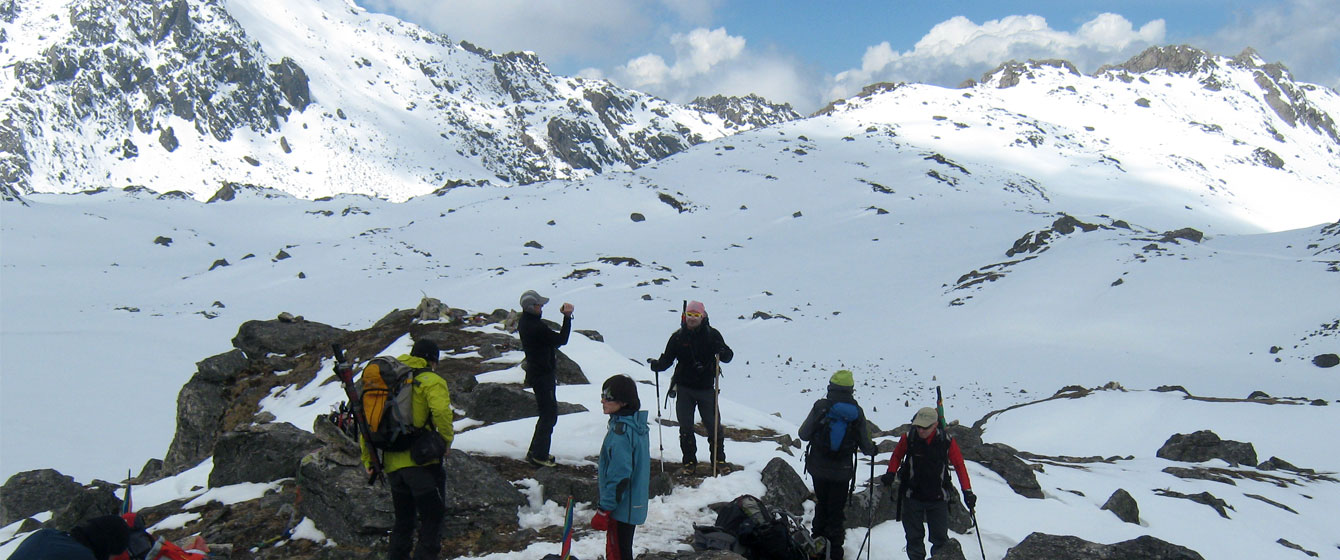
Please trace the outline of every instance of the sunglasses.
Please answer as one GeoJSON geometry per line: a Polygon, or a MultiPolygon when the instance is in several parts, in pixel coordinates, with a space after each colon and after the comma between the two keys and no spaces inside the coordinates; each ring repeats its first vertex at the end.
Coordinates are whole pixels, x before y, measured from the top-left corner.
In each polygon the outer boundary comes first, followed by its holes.
{"type": "Polygon", "coordinates": [[[686,317],[699,318],[703,316],[703,314],[698,312],[687,312],[685,313],[686,317]]]}
{"type": "Polygon", "coordinates": [[[604,401],[611,402],[615,400],[611,390],[609,389],[604,389],[601,394],[601,400],[604,401]]]}

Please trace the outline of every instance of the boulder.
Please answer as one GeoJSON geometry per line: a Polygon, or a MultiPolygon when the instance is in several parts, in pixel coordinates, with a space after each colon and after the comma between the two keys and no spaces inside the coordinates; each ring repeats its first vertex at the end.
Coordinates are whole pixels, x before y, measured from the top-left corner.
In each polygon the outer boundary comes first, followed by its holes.
{"type": "Polygon", "coordinates": [[[938,549],[930,556],[930,560],[966,560],[961,543],[956,539],[951,537],[947,542],[938,549]]]}
{"type": "Polygon", "coordinates": [[[0,489],[0,527],[45,511],[57,511],[64,508],[75,496],[83,491],[83,486],[70,477],[52,469],[42,469],[17,473],[10,477],[0,489]]]}
{"type": "Polygon", "coordinates": [[[1137,502],[1128,492],[1123,489],[1117,489],[1100,509],[1105,510],[1112,511],[1118,518],[1127,523],[1139,524],[1139,511],[1137,502]]]}
{"type": "Polygon", "coordinates": [[[176,432],[163,461],[162,473],[169,475],[176,474],[193,466],[212,454],[221,420],[229,405],[228,388],[249,365],[245,355],[238,349],[211,357],[198,363],[196,372],[180,391],[177,400],[176,432]]]}
{"type": "Polygon", "coordinates": [[[250,358],[257,358],[272,354],[278,354],[291,356],[315,351],[320,352],[328,352],[332,343],[339,341],[349,334],[348,331],[313,321],[295,320],[288,322],[276,319],[267,321],[245,321],[239,328],[238,334],[231,340],[234,347],[240,349],[250,358]]]}
{"type": "Polygon", "coordinates": [[[72,495],[64,506],[55,510],[51,519],[44,524],[47,527],[64,531],[68,531],[80,522],[91,517],[119,514],[121,509],[122,501],[116,495],[117,485],[96,479],[88,487],[81,487],[80,491],[72,495]]]}
{"type": "Polygon", "coordinates": [[[1147,535],[1109,545],[1099,544],[1083,540],[1078,537],[1051,535],[1034,532],[1017,545],[1008,550],[1003,560],[1120,560],[1138,558],[1142,560],[1204,560],[1202,556],[1194,551],[1147,535]]]}
{"type": "Polygon", "coordinates": [[[1173,434],[1156,453],[1158,457],[1176,461],[1191,462],[1202,462],[1214,459],[1221,459],[1232,465],[1257,465],[1256,453],[1252,444],[1228,440],[1221,440],[1217,434],[1208,430],[1202,430],[1189,434],[1173,434]]]}
{"type": "Polygon", "coordinates": [[[322,443],[317,436],[285,422],[243,426],[221,435],[214,448],[214,466],[209,476],[209,486],[213,488],[246,482],[263,483],[296,476],[300,460],[309,453],[321,447],[322,443]]]}
{"type": "Polygon", "coordinates": [[[574,361],[569,358],[561,351],[556,351],[557,360],[556,373],[555,373],[558,384],[568,385],[579,384],[589,384],[589,381],[580,366],[574,361]]]}
{"type": "Polygon", "coordinates": [[[779,457],[773,457],[761,472],[761,478],[766,490],[761,500],[771,508],[782,510],[797,515],[802,515],[804,511],[804,502],[808,499],[810,492],[801,476],[791,467],[790,463],[779,457]]]}
{"type": "Polygon", "coordinates": [[[561,505],[565,504],[566,498],[571,495],[574,502],[580,502],[592,504],[598,504],[599,496],[599,489],[597,479],[588,474],[566,468],[546,467],[535,470],[534,477],[541,485],[541,496],[543,500],[550,500],[561,505]]]}
{"type": "Polygon", "coordinates": [[[977,429],[954,424],[947,427],[947,432],[956,439],[965,460],[977,462],[1001,476],[1016,494],[1030,498],[1042,499],[1044,495],[1032,467],[1017,456],[1016,451],[1006,445],[993,443],[984,443],[981,438],[981,432],[977,429]]]}
{"type": "MultiPolygon", "coordinates": [[[[454,396],[454,404],[463,409],[467,417],[490,423],[503,422],[537,416],[536,400],[534,394],[514,384],[488,383],[480,383],[472,391],[454,396]]],[[[560,415],[588,410],[583,406],[560,402],[558,407],[560,415]]]]}

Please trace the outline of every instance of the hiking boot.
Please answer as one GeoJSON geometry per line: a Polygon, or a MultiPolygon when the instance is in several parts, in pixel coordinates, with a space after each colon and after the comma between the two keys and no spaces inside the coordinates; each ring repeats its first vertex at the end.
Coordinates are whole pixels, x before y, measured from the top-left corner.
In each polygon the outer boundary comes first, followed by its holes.
{"type": "Polygon", "coordinates": [[[539,467],[555,467],[557,464],[552,455],[549,455],[545,458],[540,458],[534,457],[528,454],[525,460],[532,465],[539,467]]]}
{"type": "Polygon", "coordinates": [[[699,462],[695,459],[687,459],[682,462],[681,469],[684,470],[694,470],[697,466],[699,462]]]}

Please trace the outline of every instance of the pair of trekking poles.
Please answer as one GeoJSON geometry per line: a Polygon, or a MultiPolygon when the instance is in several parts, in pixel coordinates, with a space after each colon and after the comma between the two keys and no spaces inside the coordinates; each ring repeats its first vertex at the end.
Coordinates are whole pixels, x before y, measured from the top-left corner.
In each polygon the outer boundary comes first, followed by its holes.
{"type": "MultiPolygon", "coordinates": [[[[871,533],[873,529],[877,499],[874,488],[875,476],[875,462],[872,456],[870,460],[870,478],[868,482],[868,520],[866,533],[855,559],[859,560],[864,553],[869,560],[873,552],[873,544],[871,540],[871,533]]],[[[979,542],[979,549],[983,560],[986,558],[979,528],[975,513],[975,508],[968,508],[973,524],[973,528],[979,542]]],[[[895,520],[901,520],[901,512],[895,516],[895,520]]],[[[901,500],[898,508],[901,510],[901,500]]]]}
{"type": "MultiPolygon", "coordinates": [[[[869,512],[867,532],[857,556],[858,560],[861,554],[866,551],[867,543],[870,543],[871,533],[874,523],[874,513],[876,501],[874,488],[875,474],[875,462],[872,456],[869,461],[871,471],[868,483],[869,489],[869,512]]],[[[937,385],[936,389],[937,397],[937,417],[938,428],[943,431],[947,429],[947,423],[944,416],[944,408],[941,387],[937,385]]],[[[973,523],[973,528],[979,542],[979,550],[985,560],[985,555],[979,527],[975,514],[975,507],[969,507],[968,510],[973,523]]],[[[902,491],[900,487],[900,494],[897,499],[898,509],[894,520],[901,520],[902,491]]],[[[871,542],[869,551],[873,552],[873,546],[871,542]]],[[[870,552],[866,552],[868,559],[870,552]]]]}

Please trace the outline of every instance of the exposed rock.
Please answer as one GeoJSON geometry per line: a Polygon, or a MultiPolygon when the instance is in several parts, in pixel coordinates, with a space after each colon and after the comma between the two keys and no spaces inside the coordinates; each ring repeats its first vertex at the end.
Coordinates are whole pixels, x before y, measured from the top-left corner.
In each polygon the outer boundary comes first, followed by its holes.
{"type": "Polygon", "coordinates": [[[980,430],[959,425],[950,425],[946,431],[958,441],[964,459],[976,462],[999,474],[1016,493],[1022,496],[1039,499],[1044,497],[1041,487],[1031,466],[1017,456],[1017,452],[1005,445],[992,443],[984,443],[981,438],[980,430]]]}
{"type": "Polygon", "coordinates": [[[1203,504],[1208,506],[1215,510],[1220,516],[1226,519],[1230,519],[1226,510],[1234,509],[1223,500],[1214,496],[1208,492],[1202,492],[1198,494],[1191,495],[1165,489],[1156,489],[1155,493],[1160,496],[1184,499],[1203,504]]]}
{"type": "Polygon", "coordinates": [[[1162,242],[1176,242],[1177,239],[1185,239],[1199,244],[1203,240],[1204,234],[1193,228],[1182,228],[1177,230],[1165,232],[1160,240],[1162,242]]]}
{"type": "MultiPolygon", "coordinates": [[[[536,401],[533,393],[513,384],[489,383],[480,383],[472,391],[459,395],[453,403],[462,408],[468,417],[490,423],[505,422],[522,418],[533,417],[537,415],[536,401]]],[[[569,403],[559,402],[559,415],[588,410],[583,406],[569,403]]]]}
{"type": "Polygon", "coordinates": [[[534,478],[542,485],[541,498],[552,501],[563,506],[567,497],[572,497],[574,502],[585,503],[597,505],[599,501],[599,490],[597,478],[594,473],[575,470],[565,466],[540,468],[535,470],[534,478]]]}
{"type": "Polygon", "coordinates": [[[1316,366],[1322,368],[1331,368],[1340,365],[1340,355],[1332,353],[1320,354],[1313,358],[1312,363],[1316,366]]]}
{"type": "Polygon", "coordinates": [[[291,356],[314,351],[327,352],[332,343],[342,340],[349,332],[335,327],[312,321],[302,321],[286,322],[278,320],[262,321],[252,320],[242,324],[232,342],[235,347],[243,351],[248,358],[257,358],[272,354],[277,354],[291,356]]]}
{"type": "Polygon", "coordinates": [[[120,514],[122,501],[116,495],[117,486],[107,482],[95,480],[88,486],[70,496],[67,503],[63,503],[55,511],[52,517],[44,526],[64,531],[68,531],[81,521],[93,517],[104,515],[120,514]]]}
{"type": "Polygon", "coordinates": [[[699,97],[690,102],[689,106],[719,115],[727,122],[737,126],[761,127],[802,118],[788,103],[775,104],[753,93],[743,97],[715,95],[710,97],[699,97]]]}
{"type": "Polygon", "coordinates": [[[221,435],[214,447],[214,465],[209,477],[209,485],[213,488],[246,482],[263,483],[296,476],[300,459],[322,446],[321,441],[314,435],[285,422],[243,426],[221,435]]]}
{"type": "Polygon", "coordinates": [[[10,477],[0,489],[0,527],[45,511],[55,511],[61,509],[77,494],[83,491],[83,486],[75,481],[72,477],[64,475],[53,469],[41,469],[17,473],[10,477]]]}
{"type": "Polygon", "coordinates": [[[801,477],[788,462],[779,457],[775,457],[768,462],[761,472],[761,479],[766,491],[760,498],[764,503],[773,508],[789,512],[795,515],[802,515],[804,511],[804,501],[809,498],[810,492],[801,477]]]}
{"type": "Polygon", "coordinates": [[[197,365],[198,370],[179,392],[177,400],[177,428],[164,460],[163,470],[168,474],[175,474],[195,465],[212,453],[221,419],[228,406],[228,387],[247,366],[245,355],[239,350],[233,350],[201,361],[197,365]]]}
{"type": "Polygon", "coordinates": [[[1202,430],[1189,434],[1174,434],[1157,452],[1155,456],[1175,461],[1194,462],[1202,462],[1217,458],[1225,461],[1232,465],[1257,465],[1256,453],[1252,444],[1220,439],[1218,435],[1208,430],[1202,430]]]}
{"type": "Polygon", "coordinates": [[[949,540],[931,554],[930,560],[966,560],[961,544],[956,538],[950,537],[949,540]]]}
{"type": "Polygon", "coordinates": [[[1060,536],[1034,532],[1018,544],[1008,550],[1003,560],[1124,560],[1131,559],[1152,560],[1204,560],[1202,556],[1194,551],[1147,535],[1109,545],[1093,543],[1074,536],[1060,536]]]}
{"type": "Polygon", "coordinates": [[[1127,523],[1139,524],[1139,510],[1138,505],[1134,498],[1124,489],[1117,489],[1100,509],[1105,510],[1112,511],[1118,518],[1127,523]]]}

